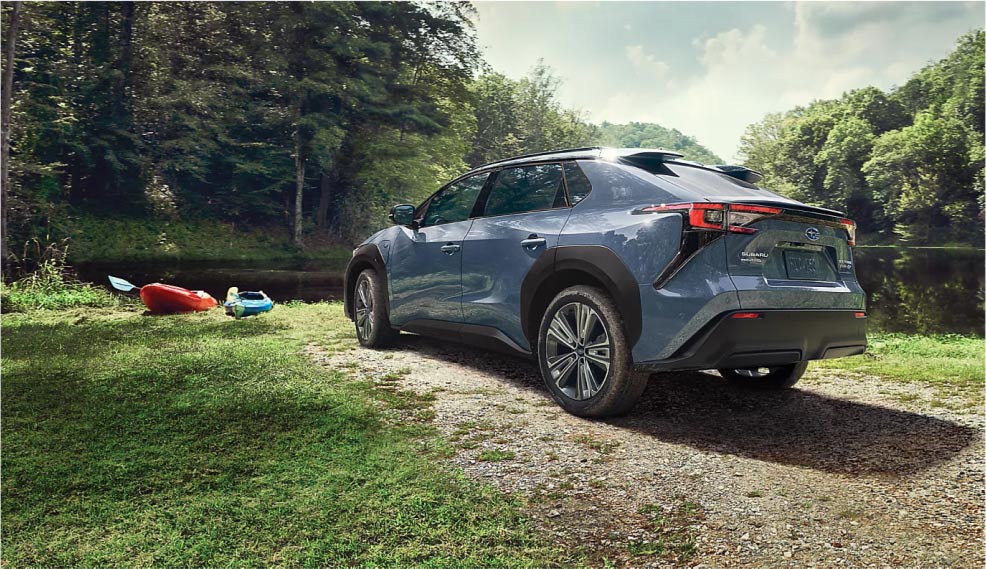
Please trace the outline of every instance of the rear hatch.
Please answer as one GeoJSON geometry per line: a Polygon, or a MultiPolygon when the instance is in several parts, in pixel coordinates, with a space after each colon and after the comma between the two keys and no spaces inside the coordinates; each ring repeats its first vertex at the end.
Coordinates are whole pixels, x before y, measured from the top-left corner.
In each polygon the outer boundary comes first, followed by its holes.
{"type": "Polygon", "coordinates": [[[852,253],[856,226],[837,211],[810,206],[774,193],[746,180],[759,181],[759,174],[740,168],[727,175],[727,167],[715,168],[673,159],[631,156],[622,160],[653,175],[656,182],[682,203],[654,206],[645,211],[673,211],[687,207],[691,229],[725,233],[727,271],[738,291],[740,305],[745,309],[864,309],[865,295],[856,281],[852,253]]]}
{"type": "Polygon", "coordinates": [[[729,275],[739,292],[740,305],[744,308],[861,309],[863,300],[855,277],[851,244],[855,231],[855,225],[830,210],[759,199],[755,204],[748,201],[727,203],[726,258],[729,275]]]}

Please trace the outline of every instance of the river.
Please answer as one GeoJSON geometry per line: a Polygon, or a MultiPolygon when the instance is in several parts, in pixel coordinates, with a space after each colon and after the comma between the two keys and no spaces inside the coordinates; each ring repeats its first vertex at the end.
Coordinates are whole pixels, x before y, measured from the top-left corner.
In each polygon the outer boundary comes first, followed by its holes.
{"type": "MultiPolygon", "coordinates": [[[[983,335],[984,313],[984,251],[975,249],[888,248],[857,248],[856,253],[857,276],[867,293],[871,330],[917,333],[953,333],[983,335]]],[[[264,290],[277,302],[292,300],[312,301],[342,298],[342,273],[347,262],[343,260],[303,263],[270,263],[263,266],[228,263],[139,264],[127,263],[81,265],[76,268],[82,280],[105,284],[108,273],[138,284],[161,282],[207,291],[217,298],[223,298],[228,286],[237,286],[242,290],[264,290]]]]}

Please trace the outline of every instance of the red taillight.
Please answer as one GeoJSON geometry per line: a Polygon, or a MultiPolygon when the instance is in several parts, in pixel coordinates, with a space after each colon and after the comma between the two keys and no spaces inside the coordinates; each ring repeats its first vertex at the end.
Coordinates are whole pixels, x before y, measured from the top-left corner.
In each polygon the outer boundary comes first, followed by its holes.
{"type": "Polygon", "coordinates": [[[723,221],[723,205],[714,203],[693,203],[689,209],[689,223],[694,228],[721,230],[723,221]]]}
{"type": "Polygon", "coordinates": [[[855,312],[854,314],[855,318],[866,318],[866,313],[864,312],[855,312]]]}
{"type": "Polygon", "coordinates": [[[636,211],[643,213],[669,213],[676,212],[687,213],[689,225],[693,228],[721,231],[725,229],[731,232],[751,234],[755,233],[757,229],[747,226],[767,216],[780,214],[782,210],[778,208],[738,204],[728,204],[705,202],[689,203],[665,204],[649,206],[636,211]],[[724,219],[729,221],[724,225],[724,219]]]}
{"type": "Polygon", "coordinates": [[[734,204],[729,207],[727,228],[729,232],[748,234],[756,233],[757,229],[748,226],[766,217],[779,214],[783,211],[779,208],[738,204],[734,204]]]}
{"type": "Polygon", "coordinates": [[[848,244],[851,246],[855,246],[856,230],[856,225],[854,221],[847,219],[842,219],[840,223],[841,223],[846,230],[848,234],[848,244]]]}
{"type": "Polygon", "coordinates": [[[698,202],[694,203],[682,203],[654,205],[637,210],[642,213],[672,213],[676,212],[687,213],[688,223],[693,228],[719,230],[723,230],[723,213],[724,205],[720,203],[698,202]]]}
{"type": "Polygon", "coordinates": [[[772,215],[780,214],[783,211],[779,208],[738,204],[734,204],[730,206],[730,211],[735,212],[748,212],[772,215]]]}
{"type": "Polygon", "coordinates": [[[731,315],[730,318],[735,319],[755,319],[762,318],[764,314],[757,312],[739,312],[731,315]]]}

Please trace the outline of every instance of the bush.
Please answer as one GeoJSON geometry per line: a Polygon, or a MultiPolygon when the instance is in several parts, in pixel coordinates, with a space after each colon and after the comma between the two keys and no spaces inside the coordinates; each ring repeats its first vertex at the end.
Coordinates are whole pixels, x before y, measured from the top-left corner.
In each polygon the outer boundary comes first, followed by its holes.
{"type": "Polygon", "coordinates": [[[112,294],[108,291],[76,280],[69,275],[66,266],[56,259],[50,259],[42,262],[34,272],[8,285],[0,283],[0,312],[17,312],[35,309],[63,309],[77,307],[113,307],[121,305],[123,301],[120,297],[112,294]]]}

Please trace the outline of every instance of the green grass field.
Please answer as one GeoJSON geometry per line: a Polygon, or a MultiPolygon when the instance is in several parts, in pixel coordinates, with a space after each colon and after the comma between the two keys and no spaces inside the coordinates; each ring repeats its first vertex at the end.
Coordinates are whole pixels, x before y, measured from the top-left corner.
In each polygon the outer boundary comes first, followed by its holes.
{"type": "Polygon", "coordinates": [[[811,364],[812,368],[842,370],[876,376],[891,380],[924,384],[977,399],[981,398],[984,385],[986,349],[983,338],[955,335],[925,336],[883,333],[875,333],[869,335],[869,345],[865,354],[851,357],[817,361],[811,364]]]}
{"type": "Polygon", "coordinates": [[[353,348],[355,341],[338,304],[281,305],[264,317],[234,321],[218,312],[158,317],[142,316],[137,308],[33,312],[3,316],[2,553],[4,566],[229,565],[542,566],[574,561],[542,539],[521,515],[522,503],[466,479],[439,459],[451,451],[426,422],[393,418],[397,412],[427,407],[430,398],[382,390],[313,364],[299,349],[311,341],[333,350],[353,348]]]}
{"type": "MultiPolygon", "coordinates": [[[[43,289],[22,289],[36,295],[19,313],[3,315],[2,482],[2,561],[5,566],[226,565],[550,566],[585,562],[577,543],[564,550],[531,528],[523,513],[523,502],[467,479],[443,460],[454,450],[427,422],[433,398],[355,380],[343,370],[326,370],[300,352],[305,345],[317,344],[329,351],[356,349],[352,329],[339,304],[286,304],[261,317],[234,321],[217,310],[192,315],[142,316],[142,307],[95,299],[96,308],[84,308],[88,293],[69,288],[69,303],[47,311],[43,289]]],[[[816,362],[815,367],[839,369],[981,395],[983,384],[983,339],[951,336],[925,337],[877,334],[865,356],[816,362]]],[[[506,457],[490,453],[481,460],[497,461],[506,457]]]]}

